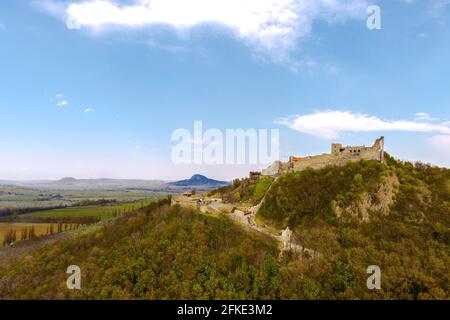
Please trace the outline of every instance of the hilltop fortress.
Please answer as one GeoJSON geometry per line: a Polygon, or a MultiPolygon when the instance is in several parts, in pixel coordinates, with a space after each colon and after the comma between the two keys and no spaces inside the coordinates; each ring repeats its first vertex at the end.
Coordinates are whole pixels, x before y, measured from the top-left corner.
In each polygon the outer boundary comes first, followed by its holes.
{"type": "Polygon", "coordinates": [[[376,140],[372,147],[360,146],[350,146],[344,147],[340,144],[334,142],[331,146],[331,154],[324,154],[315,156],[301,157],[290,157],[288,162],[276,161],[266,169],[262,170],[261,175],[266,176],[277,176],[285,173],[305,170],[306,168],[319,169],[327,166],[328,165],[343,165],[351,161],[358,161],[362,159],[367,160],[376,160],[384,163],[384,137],[381,137],[376,140]]]}

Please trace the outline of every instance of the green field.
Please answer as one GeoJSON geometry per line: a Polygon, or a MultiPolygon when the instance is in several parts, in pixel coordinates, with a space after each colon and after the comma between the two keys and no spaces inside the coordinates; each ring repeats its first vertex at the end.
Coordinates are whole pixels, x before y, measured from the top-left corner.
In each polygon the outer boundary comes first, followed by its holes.
{"type": "Polygon", "coordinates": [[[70,207],[75,206],[81,202],[87,201],[106,200],[115,200],[122,203],[129,202],[133,202],[142,200],[155,199],[168,194],[164,192],[132,191],[122,191],[114,190],[110,191],[100,190],[92,190],[88,191],[82,190],[44,190],[22,189],[12,186],[0,186],[0,210],[9,210],[31,208],[42,208],[61,207],[65,206],[70,207]]]}
{"type": "Polygon", "coordinates": [[[133,202],[108,204],[92,206],[71,207],[47,210],[34,212],[20,215],[27,218],[30,222],[17,222],[13,221],[0,223],[0,247],[1,247],[7,233],[11,231],[16,232],[17,237],[17,241],[24,240],[20,238],[22,230],[33,227],[35,232],[36,237],[44,236],[49,234],[49,229],[56,231],[58,226],[61,225],[65,228],[62,231],[77,225],[87,223],[89,224],[98,221],[106,222],[112,218],[119,216],[127,212],[136,210],[155,200],[144,200],[133,202]]]}
{"type": "Polygon", "coordinates": [[[92,218],[104,221],[107,220],[117,214],[132,210],[137,209],[151,202],[153,200],[145,200],[143,201],[117,204],[113,204],[94,206],[76,207],[72,207],[57,209],[48,210],[42,211],[38,211],[26,214],[26,217],[39,218],[51,218],[55,220],[69,218],[79,219],[82,218],[92,218]]]}

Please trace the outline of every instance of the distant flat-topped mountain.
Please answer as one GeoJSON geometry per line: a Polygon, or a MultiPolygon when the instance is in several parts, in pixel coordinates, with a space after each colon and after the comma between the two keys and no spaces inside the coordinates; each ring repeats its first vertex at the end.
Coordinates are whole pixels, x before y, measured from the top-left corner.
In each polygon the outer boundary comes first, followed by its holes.
{"type": "Polygon", "coordinates": [[[190,179],[182,180],[174,182],[169,183],[169,185],[175,186],[186,187],[191,187],[189,186],[196,187],[200,186],[205,187],[213,187],[215,188],[229,185],[229,182],[216,180],[208,178],[202,175],[196,174],[197,175],[193,175],[190,179]]]}

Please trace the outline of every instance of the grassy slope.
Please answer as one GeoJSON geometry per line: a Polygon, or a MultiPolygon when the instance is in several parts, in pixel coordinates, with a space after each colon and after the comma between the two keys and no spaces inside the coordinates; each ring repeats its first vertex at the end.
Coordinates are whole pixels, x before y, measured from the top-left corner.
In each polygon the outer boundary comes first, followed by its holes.
{"type": "Polygon", "coordinates": [[[234,180],[232,185],[223,187],[210,192],[210,195],[214,195],[222,197],[225,202],[240,203],[246,203],[251,205],[255,205],[259,203],[274,180],[272,177],[263,177],[257,181],[251,181],[248,178],[240,180],[238,179],[234,180]]]}
{"type": "Polygon", "coordinates": [[[122,204],[113,204],[93,206],[79,207],[74,207],[41,211],[34,212],[26,214],[28,218],[29,217],[42,218],[52,218],[56,219],[67,218],[84,218],[89,217],[98,219],[107,218],[115,212],[120,211],[137,209],[147,204],[151,201],[143,201],[141,202],[134,202],[122,204]]]}

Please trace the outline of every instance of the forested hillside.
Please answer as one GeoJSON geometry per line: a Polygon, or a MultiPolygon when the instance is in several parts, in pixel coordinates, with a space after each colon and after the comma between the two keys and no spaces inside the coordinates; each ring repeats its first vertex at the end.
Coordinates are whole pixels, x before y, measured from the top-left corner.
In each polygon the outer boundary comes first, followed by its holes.
{"type": "Polygon", "coordinates": [[[0,269],[0,298],[39,299],[67,298],[90,299],[211,299],[275,298],[279,296],[281,278],[277,259],[278,255],[275,243],[259,234],[248,234],[225,218],[214,218],[205,216],[177,206],[170,207],[163,201],[117,219],[107,225],[77,239],[64,241],[50,247],[43,247],[31,257],[23,259],[8,268],[0,269]],[[66,268],[70,265],[80,265],[82,276],[82,290],[74,291],[66,289],[66,268]]]}
{"type": "Polygon", "coordinates": [[[41,299],[65,298],[84,299],[449,299],[450,231],[450,170],[425,165],[400,162],[387,156],[387,165],[373,161],[363,161],[342,166],[292,173],[275,179],[264,178],[256,182],[239,181],[217,192],[230,200],[254,203],[264,199],[257,216],[261,222],[279,229],[289,226],[293,230],[295,242],[320,254],[314,258],[290,252],[280,255],[277,245],[272,239],[234,224],[226,215],[213,217],[176,205],[169,206],[170,199],[159,201],[115,219],[75,239],[66,240],[40,249],[30,257],[26,257],[9,266],[0,266],[0,298],[41,299]],[[82,289],[77,292],[66,289],[66,268],[73,264],[82,267],[82,289]],[[378,265],[381,270],[381,290],[368,290],[366,268],[371,265],[378,265]]]}
{"type": "MultiPolygon", "coordinates": [[[[361,161],[340,167],[332,166],[319,170],[309,170],[285,175],[276,180],[270,189],[258,213],[259,218],[265,222],[283,228],[287,226],[294,230],[294,238],[303,245],[323,253],[323,264],[315,269],[301,274],[310,279],[316,297],[336,297],[345,298],[364,297],[364,288],[356,286],[364,279],[358,279],[360,270],[371,264],[379,265],[382,271],[383,285],[377,296],[384,298],[414,299],[419,298],[449,298],[450,232],[450,170],[417,163],[400,162],[387,155],[387,164],[374,161],[361,161]],[[331,290],[331,295],[326,291],[331,290]]],[[[299,272],[293,267],[292,274],[299,272]]]]}
{"type": "Polygon", "coordinates": [[[449,227],[450,219],[450,170],[417,163],[400,162],[387,155],[387,164],[383,164],[376,161],[367,161],[363,160],[343,166],[331,166],[318,170],[307,170],[287,174],[281,177],[276,181],[267,195],[259,213],[261,217],[277,225],[294,227],[302,224],[302,218],[320,217],[331,223],[337,220],[350,222],[353,218],[354,222],[369,221],[377,218],[389,216],[394,219],[413,225],[443,224],[449,227]]]}

